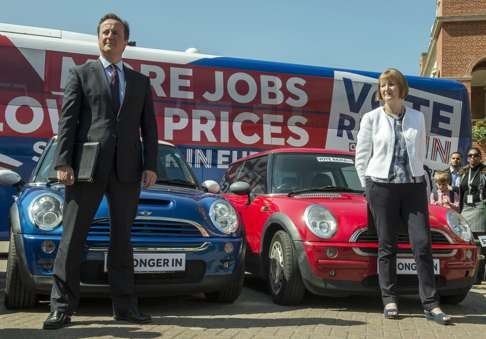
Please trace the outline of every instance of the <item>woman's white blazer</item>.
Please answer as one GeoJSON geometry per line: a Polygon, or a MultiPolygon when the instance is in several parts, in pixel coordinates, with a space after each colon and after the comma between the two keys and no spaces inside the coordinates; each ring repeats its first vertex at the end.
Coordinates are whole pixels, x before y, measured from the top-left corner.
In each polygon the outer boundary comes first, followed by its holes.
{"type": "MultiPolygon", "coordinates": [[[[395,134],[393,126],[393,120],[384,112],[383,107],[379,107],[363,115],[360,124],[360,128],[357,135],[357,143],[355,151],[355,164],[362,186],[365,187],[365,177],[369,176],[387,180],[394,152],[395,134]]],[[[409,161],[412,176],[417,177],[426,174],[423,168],[426,154],[426,145],[425,122],[423,114],[419,111],[407,107],[402,123],[403,135],[405,140],[409,161]]]]}

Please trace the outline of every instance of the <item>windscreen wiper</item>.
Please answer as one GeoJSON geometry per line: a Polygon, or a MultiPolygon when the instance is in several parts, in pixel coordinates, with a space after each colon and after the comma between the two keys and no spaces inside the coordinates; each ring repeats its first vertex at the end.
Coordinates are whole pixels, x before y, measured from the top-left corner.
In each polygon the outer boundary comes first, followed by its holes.
{"type": "Polygon", "coordinates": [[[180,179],[159,179],[155,182],[158,184],[168,184],[184,186],[189,187],[197,187],[197,184],[194,183],[186,180],[180,179]]]}
{"type": "Polygon", "coordinates": [[[342,192],[359,193],[363,193],[363,191],[362,190],[358,190],[352,189],[348,187],[338,186],[333,186],[329,185],[329,186],[316,187],[303,189],[292,191],[287,194],[289,197],[300,194],[314,192],[342,192]]]}

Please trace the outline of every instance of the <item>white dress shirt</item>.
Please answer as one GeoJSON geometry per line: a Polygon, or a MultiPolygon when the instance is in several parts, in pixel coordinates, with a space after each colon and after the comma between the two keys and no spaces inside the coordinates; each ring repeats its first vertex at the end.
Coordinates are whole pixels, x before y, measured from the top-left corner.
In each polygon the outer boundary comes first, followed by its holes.
{"type": "MultiPolygon", "coordinates": [[[[115,64],[117,70],[119,82],[119,91],[120,105],[122,105],[125,93],[126,85],[123,65],[123,61],[121,59],[119,62],[115,64]]],[[[99,58],[102,64],[107,78],[108,84],[111,82],[112,74],[112,68],[109,66],[113,65],[101,55],[99,58]]]]}

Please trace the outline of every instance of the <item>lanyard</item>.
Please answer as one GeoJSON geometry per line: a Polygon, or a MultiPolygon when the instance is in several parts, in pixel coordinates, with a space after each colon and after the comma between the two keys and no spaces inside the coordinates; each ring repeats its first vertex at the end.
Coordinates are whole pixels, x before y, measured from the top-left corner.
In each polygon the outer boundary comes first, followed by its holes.
{"type": "Polygon", "coordinates": [[[478,168],[472,178],[471,177],[471,168],[469,168],[468,179],[468,188],[469,194],[471,193],[472,183],[478,174],[480,170],[480,169],[479,165],[478,168]]]}

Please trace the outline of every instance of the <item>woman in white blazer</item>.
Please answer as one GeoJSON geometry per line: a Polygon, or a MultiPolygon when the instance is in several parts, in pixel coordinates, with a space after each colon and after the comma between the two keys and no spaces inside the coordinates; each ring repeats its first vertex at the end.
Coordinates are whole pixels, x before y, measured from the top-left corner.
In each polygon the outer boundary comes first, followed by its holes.
{"type": "Polygon", "coordinates": [[[388,319],[399,319],[396,268],[397,240],[400,229],[407,227],[416,262],[419,284],[419,293],[426,318],[442,324],[450,324],[451,318],[440,309],[438,296],[435,285],[428,210],[428,199],[426,191],[424,164],[426,149],[425,121],[422,113],[404,105],[404,99],[408,94],[408,84],[402,73],[395,69],[388,69],[380,75],[377,97],[383,105],[363,115],[357,137],[355,165],[361,182],[365,188],[367,198],[376,229],[379,243],[378,254],[378,274],[384,309],[384,316],[388,319]]]}

